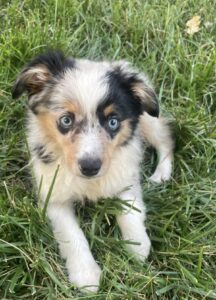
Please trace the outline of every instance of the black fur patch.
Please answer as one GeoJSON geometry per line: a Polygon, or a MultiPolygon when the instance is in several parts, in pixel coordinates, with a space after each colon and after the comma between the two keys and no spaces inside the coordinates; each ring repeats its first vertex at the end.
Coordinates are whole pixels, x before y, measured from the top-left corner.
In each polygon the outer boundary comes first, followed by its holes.
{"type": "Polygon", "coordinates": [[[54,162],[55,160],[52,153],[46,153],[46,149],[44,145],[37,145],[33,150],[35,151],[38,157],[43,163],[48,164],[54,162]]]}
{"type": "Polygon", "coordinates": [[[159,107],[158,100],[154,91],[151,87],[150,87],[140,78],[138,73],[130,71],[128,72],[122,71],[121,67],[117,67],[114,71],[108,73],[109,82],[110,86],[112,86],[118,88],[120,87],[120,89],[125,91],[125,92],[130,98],[133,103],[133,104],[137,105],[137,108],[143,112],[144,111],[145,111],[149,114],[154,117],[158,117],[159,115],[159,107]],[[135,91],[137,86],[141,89],[143,88],[145,96],[138,95],[135,91]]]}
{"type": "Polygon", "coordinates": [[[52,75],[56,76],[59,75],[68,68],[74,68],[75,66],[75,60],[67,58],[64,55],[61,51],[50,51],[45,54],[42,54],[38,56],[27,65],[27,68],[31,68],[37,65],[45,65],[52,75]]]}
{"type": "Polygon", "coordinates": [[[121,123],[124,120],[128,119],[131,129],[131,134],[130,138],[132,137],[137,125],[138,121],[139,121],[139,117],[143,112],[141,103],[135,97],[132,90],[132,85],[136,79],[136,76],[132,74],[130,78],[124,78],[118,71],[112,71],[114,72],[109,72],[106,76],[109,86],[109,90],[107,96],[101,103],[98,107],[97,112],[98,117],[102,126],[106,128],[112,139],[118,132],[120,128],[113,132],[108,129],[107,124],[108,118],[109,116],[105,117],[103,112],[108,105],[113,105],[115,111],[111,113],[111,116],[116,116],[121,123]]]}

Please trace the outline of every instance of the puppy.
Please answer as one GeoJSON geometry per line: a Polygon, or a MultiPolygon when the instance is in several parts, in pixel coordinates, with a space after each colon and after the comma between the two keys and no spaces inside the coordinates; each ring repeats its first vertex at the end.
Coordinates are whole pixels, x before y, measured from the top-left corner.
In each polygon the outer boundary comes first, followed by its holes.
{"type": "Polygon", "coordinates": [[[172,164],[173,143],[167,121],[159,116],[159,105],[153,88],[146,76],[135,70],[125,61],[111,62],[106,61],[98,62],[87,60],[67,58],[60,52],[51,52],[37,57],[26,66],[17,79],[13,87],[12,94],[13,98],[18,98],[27,91],[28,101],[27,136],[32,158],[33,172],[40,196],[42,206],[47,206],[47,215],[51,222],[54,234],[59,246],[62,257],[65,259],[70,281],[78,287],[84,288],[88,291],[97,291],[101,274],[101,270],[93,257],[86,239],[77,222],[73,207],[74,201],[83,201],[87,198],[92,201],[114,196],[131,203],[132,208],[124,211],[117,216],[117,222],[119,226],[124,240],[130,240],[138,243],[128,245],[128,249],[138,259],[143,260],[149,255],[150,247],[150,241],[144,224],[145,218],[145,210],[140,183],[140,164],[143,157],[144,146],[143,141],[155,147],[159,155],[158,165],[151,179],[157,182],[170,179],[172,164]],[[47,205],[46,200],[48,196],[49,200],[47,205]]]}

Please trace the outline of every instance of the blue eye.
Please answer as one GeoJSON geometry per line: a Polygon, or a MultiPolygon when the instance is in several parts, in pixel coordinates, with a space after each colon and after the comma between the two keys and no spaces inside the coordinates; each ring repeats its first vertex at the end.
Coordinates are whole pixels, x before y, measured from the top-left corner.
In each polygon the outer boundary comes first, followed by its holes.
{"type": "Polygon", "coordinates": [[[120,123],[117,118],[113,117],[109,119],[108,122],[108,127],[113,131],[117,130],[119,128],[120,124],[120,123]]]}
{"type": "Polygon", "coordinates": [[[73,121],[72,117],[68,116],[64,116],[60,118],[59,121],[60,125],[64,128],[70,128],[72,126],[73,122],[73,121]]]}

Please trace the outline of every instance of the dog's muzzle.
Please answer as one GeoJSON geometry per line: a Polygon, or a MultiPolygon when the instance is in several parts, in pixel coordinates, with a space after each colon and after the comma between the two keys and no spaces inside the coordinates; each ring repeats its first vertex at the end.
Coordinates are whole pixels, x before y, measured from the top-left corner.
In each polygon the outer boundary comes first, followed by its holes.
{"type": "Polygon", "coordinates": [[[79,160],[79,167],[81,172],[84,176],[91,177],[97,175],[101,167],[102,163],[100,159],[84,158],[86,159],[83,159],[79,160]]]}

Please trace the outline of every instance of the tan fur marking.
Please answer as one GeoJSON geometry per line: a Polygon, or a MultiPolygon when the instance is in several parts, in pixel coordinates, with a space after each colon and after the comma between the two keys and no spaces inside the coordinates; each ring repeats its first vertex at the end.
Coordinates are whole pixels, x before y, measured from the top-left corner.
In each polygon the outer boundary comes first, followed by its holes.
{"type": "Polygon", "coordinates": [[[153,91],[148,87],[144,85],[142,84],[144,83],[136,83],[133,87],[133,92],[143,101],[141,102],[145,102],[147,106],[152,107],[153,107],[157,104],[156,103],[153,97],[152,98],[153,91]]]}
{"type": "Polygon", "coordinates": [[[104,109],[104,111],[103,112],[105,117],[109,116],[113,111],[114,113],[114,105],[112,104],[108,106],[104,109]]]}
{"type": "Polygon", "coordinates": [[[71,166],[73,165],[75,161],[76,153],[78,150],[79,145],[78,140],[76,143],[72,143],[71,140],[71,134],[64,135],[60,134],[56,126],[56,121],[58,117],[59,116],[55,113],[46,112],[38,116],[38,121],[39,125],[43,131],[44,133],[44,142],[47,144],[51,144],[54,149],[55,153],[56,154],[60,156],[58,157],[64,157],[65,162],[69,165],[67,166],[71,166]],[[62,154],[63,151],[63,156],[62,154]]]}
{"type": "Polygon", "coordinates": [[[80,114],[81,112],[80,108],[77,102],[75,101],[65,100],[63,104],[63,107],[65,111],[73,113],[76,115],[80,114]]]}
{"type": "Polygon", "coordinates": [[[131,133],[131,129],[129,125],[129,120],[126,120],[122,122],[122,127],[120,131],[112,141],[108,144],[106,148],[107,150],[107,155],[105,155],[106,159],[110,160],[116,148],[117,148],[125,142],[126,142],[129,137],[131,133]]]}
{"type": "Polygon", "coordinates": [[[149,97],[148,93],[143,84],[144,83],[136,83],[133,87],[133,92],[139,97],[144,100],[144,99],[148,101],[150,100],[149,97]]]}
{"type": "Polygon", "coordinates": [[[119,133],[117,134],[116,139],[116,145],[120,145],[127,141],[127,140],[129,137],[131,133],[131,129],[129,125],[129,120],[126,120],[122,122],[122,127],[119,133]]]}

